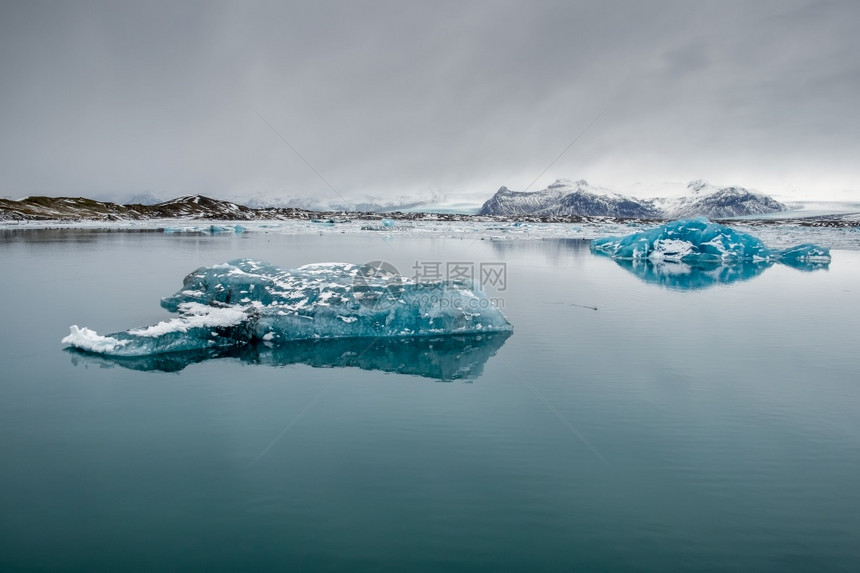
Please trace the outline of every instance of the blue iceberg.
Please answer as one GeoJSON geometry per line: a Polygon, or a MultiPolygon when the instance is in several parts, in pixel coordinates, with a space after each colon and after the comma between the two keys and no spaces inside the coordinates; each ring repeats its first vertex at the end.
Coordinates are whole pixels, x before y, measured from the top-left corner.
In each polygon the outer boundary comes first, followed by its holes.
{"type": "Polygon", "coordinates": [[[831,259],[829,249],[806,243],[792,247],[779,252],[779,262],[805,270],[810,270],[829,263],[831,259]]]}
{"type": "Polygon", "coordinates": [[[84,351],[112,356],[137,357],[173,352],[227,348],[263,342],[274,345],[301,340],[440,336],[509,332],[513,328],[498,308],[479,290],[470,283],[458,281],[427,283],[415,282],[403,277],[390,265],[373,263],[366,265],[339,263],[311,264],[290,271],[247,258],[195,270],[185,278],[183,289],[161,301],[162,306],[179,316],[155,325],[102,336],[90,329],[73,326],[62,342],[84,351]]]}
{"type": "Polygon", "coordinates": [[[696,290],[753,279],[778,262],[803,271],[809,271],[827,267],[831,259],[828,249],[810,244],[804,244],[783,250],[770,249],[756,237],[701,218],[670,222],[657,228],[623,237],[611,237],[594,240],[591,244],[592,252],[613,258],[616,263],[634,274],[647,283],[658,284],[671,289],[696,290]]]}
{"type": "Polygon", "coordinates": [[[710,221],[706,217],[673,221],[653,229],[621,237],[611,237],[596,239],[590,244],[592,252],[609,256],[617,260],[649,260],[653,262],[716,263],[730,264],[742,262],[782,262],[787,264],[830,263],[829,249],[809,244],[801,245],[784,250],[774,250],[769,248],[759,239],[753,236],[710,221]]]}

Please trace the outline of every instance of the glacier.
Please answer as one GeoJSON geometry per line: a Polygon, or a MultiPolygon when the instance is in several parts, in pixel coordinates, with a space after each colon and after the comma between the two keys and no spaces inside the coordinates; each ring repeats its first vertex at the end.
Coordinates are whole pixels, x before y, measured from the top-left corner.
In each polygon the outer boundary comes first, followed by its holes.
{"type": "Polygon", "coordinates": [[[804,244],[782,250],[770,249],[757,237],[711,221],[703,217],[673,221],[652,229],[620,237],[609,237],[594,239],[591,243],[592,252],[609,256],[619,260],[649,260],[653,262],[666,261],[692,263],[737,263],[746,261],[759,262],[782,262],[786,264],[830,263],[829,249],[811,244],[804,244]]]}
{"type": "Polygon", "coordinates": [[[473,284],[461,281],[417,282],[402,276],[390,265],[379,264],[319,263],[288,270],[252,259],[238,259],[227,263],[200,268],[185,277],[182,290],[161,300],[161,306],[178,316],[152,326],[124,331],[103,336],[90,329],[73,325],[62,342],[82,351],[117,357],[140,357],[164,353],[227,348],[263,342],[272,346],[298,340],[410,337],[477,334],[512,331],[512,327],[500,310],[473,284]]]}

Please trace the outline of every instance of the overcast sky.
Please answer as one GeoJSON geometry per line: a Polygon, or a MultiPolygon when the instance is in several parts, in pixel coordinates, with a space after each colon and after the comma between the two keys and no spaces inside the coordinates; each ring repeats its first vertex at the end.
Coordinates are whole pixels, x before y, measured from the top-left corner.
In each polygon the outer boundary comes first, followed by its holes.
{"type": "Polygon", "coordinates": [[[860,33],[860,2],[759,1],[429,2],[39,2],[0,2],[0,197],[39,194],[125,197],[146,192],[163,198],[195,193],[234,199],[278,195],[323,198],[439,194],[450,198],[490,195],[500,186],[538,189],[561,177],[620,187],[704,178],[718,184],[740,184],[776,194],[860,200],[860,33]],[[304,157],[311,169],[264,121],[304,157]],[[574,139],[569,150],[540,175],[574,139]]]}

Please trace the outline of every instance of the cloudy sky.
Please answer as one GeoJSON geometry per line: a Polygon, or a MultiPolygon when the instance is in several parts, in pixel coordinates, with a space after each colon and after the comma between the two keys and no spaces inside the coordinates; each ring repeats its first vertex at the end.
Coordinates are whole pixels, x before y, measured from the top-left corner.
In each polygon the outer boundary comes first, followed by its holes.
{"type": "Polygon", "coordinates": [[[739,184],[786,196],[860,200],[860,33],[860,3],[853,1],[669,1],[493,2],[152,2],[120,3],[3,1],[0,11],[0,196],[77,195],[122,198],[146,192],[165,198],[197,192],[223,198],[304,197],[323,199],[440,195],[450,199],[490,195],[499,187],[540,189],[560,176],[623,189],[657,190],[664,183],[703,178],[718,184],[739,184]]]}

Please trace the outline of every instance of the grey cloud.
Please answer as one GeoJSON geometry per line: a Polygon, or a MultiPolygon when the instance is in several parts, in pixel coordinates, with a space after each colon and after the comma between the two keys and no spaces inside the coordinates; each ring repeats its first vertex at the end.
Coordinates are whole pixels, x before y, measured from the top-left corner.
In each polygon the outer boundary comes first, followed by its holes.
{"type": "Polygon", "coordinates": [[[707,177],[717,182],[748,184],[772,191],[796,188],[822,194],[856,186],[859,122],[852,104],[860,84],[860,42],[852,28],[860,9],[854,2],[487,2],[97,3],[4,3],[0,9],[0,195],[153,193],[164,196],[201,192],[231,198],[265,195],[321,196],[332,192],[256,115],[260,114],[346,197],[432,193],[489,195],[500,185],[523,188],[602,110],[601,119],[538,182],[543,185],[557,177],[587,178],[601,184],[707,177]]]}

